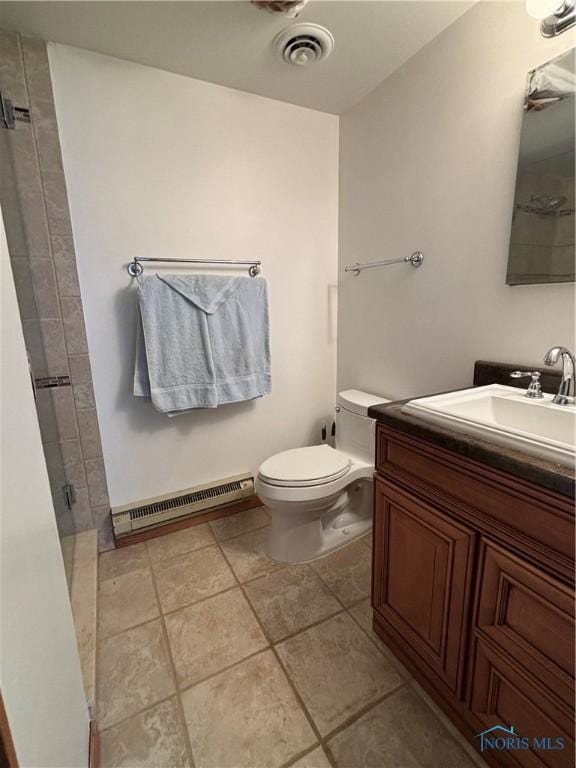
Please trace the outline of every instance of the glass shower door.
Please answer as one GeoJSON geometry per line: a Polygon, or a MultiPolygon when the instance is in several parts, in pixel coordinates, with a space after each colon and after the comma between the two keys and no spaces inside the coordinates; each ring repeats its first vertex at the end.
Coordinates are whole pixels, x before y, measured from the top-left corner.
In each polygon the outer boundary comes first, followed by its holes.
{"type": "Polygon", "coordinates": [[[56,352],[51,337],[61,320],[58,303],[47,297],[45,278],[48,269],[52,269],[49,252],[43,254],[39,249],[38,220],[43,212],[37,207],[45,205],[41,195],[35,196],[27,177],[32,177],[26,164],[35,162],[34,154],[30,149],[29,134],[31,125],[16,121],[12,130],[0,125],[0,203],[8,243],[8,247],[30,368],[31,385],[34,389],[36,407],[69,589],[70,590],[75,528],[73,511],[75,502],[74,473],[79,468],[73,453],[73,441],[62,439],[63,421],[65,415],[61,412],[62,388],[66,387],[71,398],[70,380],[66,355],[56,352]],[[47,343],[53,348],[47,355],[47,343]]]}

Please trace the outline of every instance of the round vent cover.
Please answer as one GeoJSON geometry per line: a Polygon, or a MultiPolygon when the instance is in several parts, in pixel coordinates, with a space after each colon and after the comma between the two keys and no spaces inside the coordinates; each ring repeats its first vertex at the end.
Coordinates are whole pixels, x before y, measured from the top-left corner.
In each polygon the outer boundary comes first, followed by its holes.
{"type": "Polygon", "coordinates": [[[274,47],[286,62],[293,65],[302,67],[317,63],[328,57],[334,48],[334,38],[328,30],[319,25],[307,23],[295,24],[279,33],[274,40],[274,47]]]}

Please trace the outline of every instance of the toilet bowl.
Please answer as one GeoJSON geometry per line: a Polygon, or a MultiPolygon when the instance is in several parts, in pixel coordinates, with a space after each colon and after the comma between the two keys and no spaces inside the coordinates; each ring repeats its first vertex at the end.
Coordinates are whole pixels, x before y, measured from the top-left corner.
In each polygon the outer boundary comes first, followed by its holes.
{"type": "Polygon", "coordinates": [[[256,493],[271,512],[272,517],[266,547],[268,556],[279,562],[296,563],[314,560],[368,532],[372,525],[372,477],[374,469],[374,437],[375,421],[367,416],[368,407],[389,401],[383,398],[356,390],[348,390],[338,394],[336,412],[336,435],[335,448],[326,444],[289,450],[276,454],[263,462],[258,471],[255,483],[256,493]]]}

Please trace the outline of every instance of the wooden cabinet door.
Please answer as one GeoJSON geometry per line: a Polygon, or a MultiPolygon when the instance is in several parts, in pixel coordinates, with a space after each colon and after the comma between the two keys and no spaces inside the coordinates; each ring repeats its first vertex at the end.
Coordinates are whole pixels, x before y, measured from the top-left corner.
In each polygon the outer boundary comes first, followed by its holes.
{"type": "Polygon", "coordinates": [[[490,640],[525,669],[533,679],[552,690],[572,708],[574,700],[574,591],[560,582],[489,541],[481,542],[479,581],[474,620],[474,631],[478,637],[490,640]]]}
{"type": "Polygon", "coordinates": [[[488,641],[476,637],[474,644],[474,655],[471,678],[470,709],[477,720],[483,724],[482,731],[496,727],[513,728],[518,737],[527,740],[525,748],[506,749],[506,753],[518,764],[526,768],[574,768],[574,731],[573,714],[563,701],[552,691],[543,686],[526,670],[488,641]],[[562,739],[562,749],[559,749],[558,739],[562,739]]]}
{"type": "Polygon", "coordinates": [[[469,598],[474,535],[470,529],[452,520],[441,511],[393,485],[376,478],[375,487],[375,517],[374,526],[375,546],[373,584],[373,607],[397,641],[409,646],[419,660],[415,661],[425,674],[431,669],[454,693],[460,691],[462,674],[462,653],[464,646],[465,613],[469,598]]]}

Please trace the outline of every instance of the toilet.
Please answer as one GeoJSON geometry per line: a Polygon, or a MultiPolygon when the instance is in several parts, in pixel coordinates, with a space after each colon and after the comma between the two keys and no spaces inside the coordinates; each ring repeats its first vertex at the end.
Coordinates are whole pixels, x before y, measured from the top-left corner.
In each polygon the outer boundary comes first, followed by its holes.
{"type": "Polygon", "coordinates": [[[273,560],[285,563],[299,563],[313,560],[352,541],[370,530],[372,525],[372,495],[374,464],[374,440],[375,420],[368,417],[368,407],[389,401],[384,398],[356,390],[346,390],[337,396],[335,448],[325,444],[288,450],[274,455],[263,462],[258,471],[254,488],[263,503],[271,512],[271,524],[268,530],[267,553],[273,560]]]}

